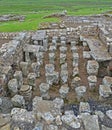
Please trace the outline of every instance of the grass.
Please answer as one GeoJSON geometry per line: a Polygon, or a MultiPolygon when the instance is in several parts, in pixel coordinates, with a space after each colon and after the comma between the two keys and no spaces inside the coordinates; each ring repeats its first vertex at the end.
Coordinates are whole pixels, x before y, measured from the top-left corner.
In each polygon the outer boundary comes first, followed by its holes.
{"type": "Polygon", "coordinates": [[[43,19],[43,17],[49,14],[62,11],[63,10],[67,10],[69,15],[86,15],[97,14],[112,10],[112,0],[0,0],[0,15],[7,14],[19,14],[27,16],[24,22],[18,22],[12,21],[14,22],[8,22],[0,23],[0,32],[12,32],[28,30],[36,30],[41,22],[58,22],[59,20],[60,19],[53,18],[43,19]]]}

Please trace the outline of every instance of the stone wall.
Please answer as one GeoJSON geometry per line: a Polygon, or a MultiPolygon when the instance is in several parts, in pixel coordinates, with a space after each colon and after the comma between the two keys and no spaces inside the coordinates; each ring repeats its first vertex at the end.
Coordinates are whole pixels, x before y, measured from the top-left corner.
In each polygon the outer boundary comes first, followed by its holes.
{"type": "Polygon", "coordinates": [[[20,33],[18,32],[10,32],[12,33],[8,32],[1,32],[0,35],[0,40],[11,40],[16,36],[20,33]]]}
{"type": "Polygon", "coordinates": [[[26,34],[25,36],[25,33],[21,33],[11,41],[8,43],[3,44],[1,48],[0,49],[0,62],[1,66],[5,66],[18,65],[19,62],[23,59],[23,55],[22,51],[23,47],[22,47],[25,42],[26,39],[25,38],[26,34]]]}

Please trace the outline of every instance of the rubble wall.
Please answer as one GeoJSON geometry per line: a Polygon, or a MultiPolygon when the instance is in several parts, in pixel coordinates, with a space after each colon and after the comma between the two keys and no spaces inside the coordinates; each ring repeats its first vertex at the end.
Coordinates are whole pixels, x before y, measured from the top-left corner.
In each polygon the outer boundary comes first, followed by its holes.
{"type": "Polygon", "coordinates": [[[21,33],[11,41],[8,43],[3,44],[1,48],[0,49],[0,62],[1,66],[5,66],[18,65],[19,62],[22,61],[23,57],[23,45],[25,41],[25,33],[21,33]]]}
{"type": "Polygon", "coordinates": [[[13,32],[11,33],[7,32],[9,33],[5,32],[1,32],[0,35],[0,40],[11,40],[19,34],[18,32],[13,32]]]}

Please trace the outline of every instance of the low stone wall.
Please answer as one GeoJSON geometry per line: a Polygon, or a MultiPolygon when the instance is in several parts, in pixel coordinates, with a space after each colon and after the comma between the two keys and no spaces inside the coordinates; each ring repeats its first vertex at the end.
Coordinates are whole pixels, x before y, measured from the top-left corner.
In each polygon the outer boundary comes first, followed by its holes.
{"type": "Polygon", "coordinates": [[[4,66],[19,65],[18,64],[23,58],[23,52],[22,54],[23,50],[23,45],[26,39],[25,36],[26,36],[25,33],[21,33],[11,41],[8,43],[3,44],[1,48],[0,49],[0,63],[3,67],[4,66]]]}
{"type": "Polygon", "coordinates": [[[8,32],[3,32],[1,33],[0,34],[0,40],[11,40],[19,34],[19,32],[14,32],[8,33],[10,32],[6,33],[8,32]]]}

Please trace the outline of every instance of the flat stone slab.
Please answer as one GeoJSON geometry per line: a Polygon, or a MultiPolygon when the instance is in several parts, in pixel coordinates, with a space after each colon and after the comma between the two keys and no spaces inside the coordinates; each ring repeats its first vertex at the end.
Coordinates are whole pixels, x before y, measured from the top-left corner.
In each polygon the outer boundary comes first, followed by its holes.
{"type": "Polygon", "coordinates": [[[10,130],[10,124],[8,124],[0,128],[0,130],[10,130]]]}
{"type": "Polygon", "coordinates": [[[90,53],[92,57],[96,60],[102,62],[100,61],[105,61],[112,60],[112,58],[110,54],[108,53],[107,49],[103,43],[99,40],[97,39],[92,38],[90,39],[86,39],[88,45],[91,51],[90,53]]]}
{"type": "Polygon", "coordinates": [[[53,102],[51,101],[43,100],[39,100],[36,104],[33,109],[33,111],[38,111],[36,112],[44,113],[48,112],[53,109],[53,102]]]}
{"type": "Polygon", "coordinates": [[[83,116],[82,114],[82,119],[84,123],[85,129],[86,130],[100,130],[98,120],[98,116],[96,115],[90,115],[84,114],[83,116]]]}

